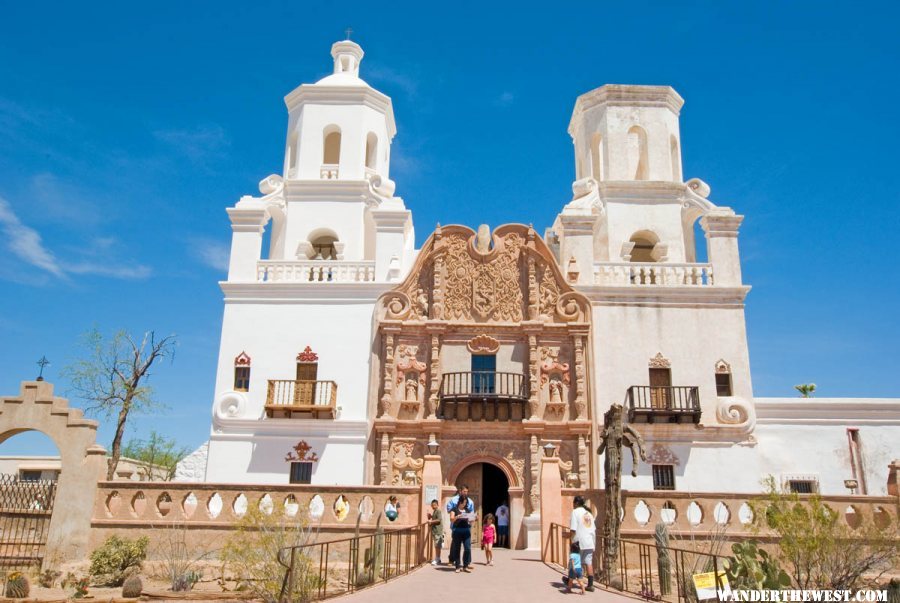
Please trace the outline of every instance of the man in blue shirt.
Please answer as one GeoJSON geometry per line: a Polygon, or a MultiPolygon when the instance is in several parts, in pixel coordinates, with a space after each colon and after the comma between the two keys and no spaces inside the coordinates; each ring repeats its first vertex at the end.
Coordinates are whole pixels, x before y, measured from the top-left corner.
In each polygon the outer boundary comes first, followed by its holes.
{"type": "Polygon", "coordinates": [[[468,497],[468,485],[463,485],[457,488],[457,493],[448,501],[446,508],[448,514],[456,509],[461,497],[468,500],[466,511],[470,513],[474,513],[474,503],[471,498],[468,497]]]}

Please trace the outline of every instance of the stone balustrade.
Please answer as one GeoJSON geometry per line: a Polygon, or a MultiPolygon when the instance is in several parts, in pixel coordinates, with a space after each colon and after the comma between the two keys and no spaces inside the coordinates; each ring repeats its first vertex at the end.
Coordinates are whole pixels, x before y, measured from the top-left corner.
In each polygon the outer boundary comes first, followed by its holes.
{"type": "Polygon", "coordinates": [[[655,263],[633,262],[595,262],[594,267],[594,281],[596,285],[621,286],[639,285],[644,286],[657,286],[661,285],[676,286],[712,286],[714,283],[712,265],[707,263],[655,263]]]}
{"type": "Polygon", "coordinates": [[[257,282],[327,283],[370,282],[375,281],[375,261],[296,260],[292,261],[270,260],[262,260],[257,263],[257,282]]]}
{"type": "Polygon", "coordinates": [[[188,528],[230,528],[241,519],[250,507],[255,505],[263,512],[305,519],[318,524],[320,530],[343,532],[356,530],[357,520],[362,531],[372,531],[378,525],[390,529],[417,525],[421,514],[420,487],[286,485],[245,485],[179,482],[107,482],[99,482],[93,513],[92,528],[160,527],[171,524],[183,525],[188,528]],[[395,521],[389,521],[382,513],[390,496],[396,496],[400,504],[399,514],[395,521]]]}
{"type": "MultiPolygon", "coordinates": [[[[656,524],[662,521],[673,535],[700,535],[723,529],[728,537],[746,537],[756,535],[751,525],[754,518],[751,503],[753,497],[746,494],[720,493],[692,493],[672,491],[623,491],[622,537],[635,539],[652,538],[656,524]]],[[[839,520],[846,522],[849,527],[856,529],[864,522],[874,522],[876,526],[885,527],[898,522],[898,499],[894,497],[882,497],[845,495],[841,496],[823,496],[823,501],[839,514],[839,520]]],[[[564,513],[572,507],[572,498],[579,493],[588,500],[589,506],[599,515],[603,514],[605,506],[603,490],[583,491],[565,488],[562,492],[564,513]]],[[[768,535],[764,531],[757,535],[764,538],[768,535]]],[[[603,526],[598,522],[598,531],[603,526]]]]}
{"type": "Polygon", "coordinates": [[[339,176],[339,164],[323,164],[320,169],[320,179],[337,179],[339,176]]]}

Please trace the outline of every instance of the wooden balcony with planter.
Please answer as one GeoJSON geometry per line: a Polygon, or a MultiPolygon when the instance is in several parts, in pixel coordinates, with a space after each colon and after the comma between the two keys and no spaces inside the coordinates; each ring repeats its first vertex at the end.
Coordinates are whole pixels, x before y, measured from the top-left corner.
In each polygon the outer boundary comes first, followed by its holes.
{"type": "Polygon", "coordinates": [[[296,418],[335,419],[337,412],[336,398],[337,394],[337,384],[333,381],[279,380],[269,380],[265,408],[267,418],[296,418]]]}
{"type": "Polygon", "coordinates": [[[628,415],[628,421],[632,423],[691,423],[698,424],[701,416],[699,390],[698,386],[632,386],[627,389],[626,400],[626,408],[628,415]]]}

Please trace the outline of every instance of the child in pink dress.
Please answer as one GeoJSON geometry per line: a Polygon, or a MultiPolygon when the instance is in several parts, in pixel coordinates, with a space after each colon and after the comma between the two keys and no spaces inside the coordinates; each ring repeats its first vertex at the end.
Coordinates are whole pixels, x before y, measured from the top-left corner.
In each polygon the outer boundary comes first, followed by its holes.
{"type": "Polygon", "coordinates": [[[484,519],[484,522],[482,538],[482,547],[485,551],[487,565],[493,565],[493,556],[492,547],[496,540],[496,529],[494,523],[494,514],[487,514],[484,519]]]}

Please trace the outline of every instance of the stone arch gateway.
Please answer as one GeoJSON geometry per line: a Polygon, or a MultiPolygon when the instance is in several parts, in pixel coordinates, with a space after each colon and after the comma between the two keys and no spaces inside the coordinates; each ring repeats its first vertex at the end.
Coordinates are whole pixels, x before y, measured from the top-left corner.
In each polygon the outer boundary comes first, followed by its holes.
{"type": "Polygon", "coordinates": [[[98,481],[102,478],[106,465],[106,449],[96,443],[97,421],[85,419],[81,410],[69,407],[67,399],[53,395],[53,385],[45,381],[26,381],[21,383],[20,396],[0,398],[0,442],[19,433],[33,430],[47,435],[56,445],[60,453],[61,467],[55,506],[50,522],[47,538],[45,557],[60,560],[75,560],[86,556],[93,508],[98,481]]]}

